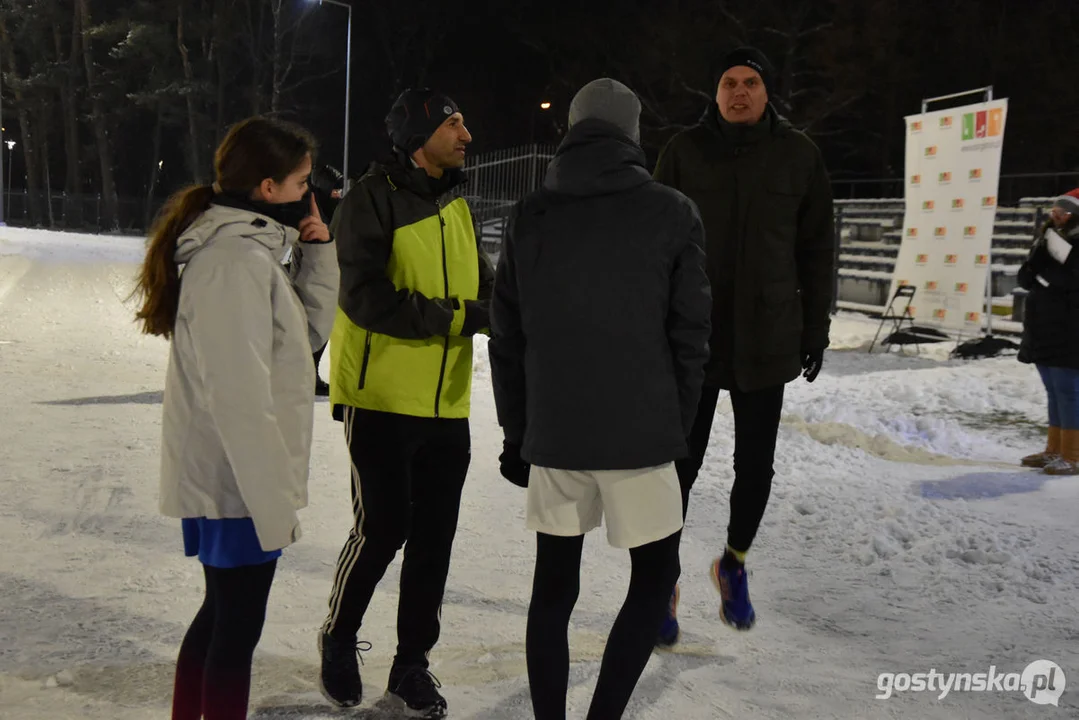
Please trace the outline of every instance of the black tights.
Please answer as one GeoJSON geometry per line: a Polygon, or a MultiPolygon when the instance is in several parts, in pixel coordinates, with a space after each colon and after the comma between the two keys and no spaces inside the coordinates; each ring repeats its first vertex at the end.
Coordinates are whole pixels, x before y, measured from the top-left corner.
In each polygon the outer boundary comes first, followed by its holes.
{"type": "Polygon", "coordinates": [[[276,567],[276,560],[264,564],[226,569],[204,566],[206,589],[204,601],[185,636],[178,657],[175,680],[172,715],[173,720],[244,720],[247,716],[253,653],[262,633],[269,593],[276,567]]]}
{"type": "MultiPolygon", "coordinates": [[[[587,720],[615,720],[621,717],[652,652],[679,571],[678,548],[680,531],[664,539],[630,550],[632,569],[627,597],[609,635],[587,720]]],[[[538,533],[536,566],[526,634],[527,665],[533,707],[537,720],[565,720],[569,667],[568,623],[579,592],[580,566],[584,536],[560,537],[538,533]]]]}

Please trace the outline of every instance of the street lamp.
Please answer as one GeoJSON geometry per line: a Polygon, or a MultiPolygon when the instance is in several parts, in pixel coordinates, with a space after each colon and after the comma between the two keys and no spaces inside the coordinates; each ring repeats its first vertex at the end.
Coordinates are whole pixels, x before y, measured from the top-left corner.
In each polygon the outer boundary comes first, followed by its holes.
{"type": "MultiPolygon", "coordinates": [[[[11,174],[13,165],[12,158],[13,150],[17,143],[13,140],[7,140],[5,143],[9,151],[8,162],[8,178],[7,187],[9,196],[10,198],[12,183],[11,174]]],[[[2,171],[2,167],[0,167],[0,171],[2,171]]]]}
{"type": "MultiPolygon", "coordinates": [[[[5,214],[4,197],[2,184],[3,172],[3,163],[2,150],[0,150],[0,226],[3,226],[5,222],[5,214]]],[[[2,127],[2,93],[2,77],[0,77],[0,140],[6,129],[2,127]]]]}
{"type": "Polygon", "coordinates": [[[342,196],[348,192],[350,180],[349,169],[349,140],[350,118],[351,72],[352,7],[350,3],[339,0],[308,0],[308,2],[317,2],[320,6],[324,3],[346,8],[348,12],[347,39],[346,48],[346,75],[345,110],[343,176],[342,196]]]}
{"type": "MultiPolygon", "coordinates": [[[[530,115],[530,145],[535,145],[535,121],[536,115],[534,111],[530,115]]],[[[552,103],[548,101],[543,101],[539,104],[539,108],[543,111],[547,111],[552,107],[552,103]]]]}

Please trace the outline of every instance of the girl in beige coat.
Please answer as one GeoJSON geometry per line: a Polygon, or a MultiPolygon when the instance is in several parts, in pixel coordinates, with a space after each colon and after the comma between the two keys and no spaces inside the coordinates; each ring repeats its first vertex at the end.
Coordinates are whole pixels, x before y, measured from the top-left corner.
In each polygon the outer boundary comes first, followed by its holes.
{"type": "Polygon", "coordinates": [[[332,326],[338,290],[337,253],[307,186],[316,144],[302,128],[263,118],[251,118],[234,127],[216,151],[216,185],[190,188],[171,198],[155,225],[136,291],[143,303],[137,315],[144,332],[171,340],[164,400],[160,500],[162,514],[181,519],[185,552],[203,562],[206,597],[182,643],[177,664],[172,713],[173,720],[237,720],[247,717],[252,655],[261,635],[269,592],[281,550],[301,537],[297,511],[305,506],[313,421],[315,371],[311,348],[324,345],[332,326]],[[288,271],[281,262],[291,252],[288,271]]]}

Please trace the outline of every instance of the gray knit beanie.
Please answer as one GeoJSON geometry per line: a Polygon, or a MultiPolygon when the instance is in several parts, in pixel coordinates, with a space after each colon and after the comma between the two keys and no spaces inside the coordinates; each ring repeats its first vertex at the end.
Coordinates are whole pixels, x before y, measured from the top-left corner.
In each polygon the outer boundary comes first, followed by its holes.
{"type": "Polygon", "coordinates": [[[568,121],[571,128],[578,122],[589,119],[602,120],[617,127],[636,143],[640,142],[639,118],[642,106],[636,94],[624,84],[609,78],[600,78],[585,85],[575,96],[570,104],[568,121]]]}

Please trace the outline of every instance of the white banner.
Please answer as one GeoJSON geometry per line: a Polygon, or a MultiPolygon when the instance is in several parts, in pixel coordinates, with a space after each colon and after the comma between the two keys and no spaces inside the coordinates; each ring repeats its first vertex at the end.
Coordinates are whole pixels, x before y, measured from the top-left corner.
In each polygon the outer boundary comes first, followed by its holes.
{"type": "MultiPolygon", "coordinates": [[[[1007,104],[1006,99],[907,117],[905,208],[903,234],[889,298],[899,285],[914,285],[917,289],[910,307],[918,324],[975,333],[981,332],[984,320],[986,291],[995,218],[1007,104]]],[[[902,306],[892,308],[901,313],[902,306]]]]}

